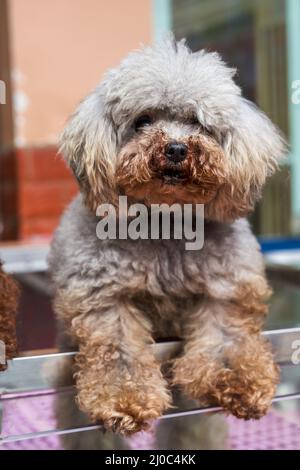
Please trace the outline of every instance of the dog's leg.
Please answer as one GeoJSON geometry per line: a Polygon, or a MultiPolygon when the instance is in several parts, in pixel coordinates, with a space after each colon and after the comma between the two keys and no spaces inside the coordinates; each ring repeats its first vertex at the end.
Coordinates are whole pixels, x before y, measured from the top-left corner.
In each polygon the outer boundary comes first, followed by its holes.
{"type": "MultiPolygon", "coordinates": [[[[107,429],[126,435],[148,428],[148,421],[157,418],[169,406],[170,398],[166,384],[152,350],[151,325],[142,313],[133,306],[130,302],[123,299],[104,298],[102,291],[101,306],[95,311],[91,309],[91,305],[98,303],[89,296],[88,303],[82,301],[79,308],[81,312],[86,309],[86,313],[81,313],[72,319],[72,333],[76,338],[79,345],[79,352],[76,358],[75,365],[76,369],[75,376],[78,393],[78,402],[81,409],[89,415],[94,422],[101,421],[107,429]]],[[[67,314],[66,310],[72,303],[67,296],[62,295],[56,302],[56,309],[62,315],[67,314]]]]}
{"type": "Polygon", "coordinates": [[[246,419],[262,417],[268,411],[278,380],[278,369],[274,361],[269,343],[260,334],[261,327],[266,308],[257,291],[253,288],[234,300],[221,302],[211,299],[204,300],[200,309],[190,316],[186,332],[186,342],[183,356],[177,359],[174,365],[174,382],[182,386],[185,392],[205,405],[220,405],[237,417],[246,419]]]}
{"type": "MultiPolygon", "coordinates": [[[[48,383],[53,387],[57,388],[57,392],[54,396],[53,412],[56,422],[56,428],[60,430],[71,430],[77,428],[78,432],[63,433],[59,435],[60,444],[63,449],[72,450],[120,450],[128,449],[129,446],[125,438],[110,432],[106,432],[101,429],[86,431],[80,431],[80,428],[91,425],[91,421],[87,415],[79,410],[75,397],[75,390],[68,392],[59,388],[74,385],[73,378],[73,358],[69,356],[61,358],[53,364],[49,363],[44,369],[44,373],[47,378],[48,383]]],[[[73,350],[74,348],[68,349],[66,350],[73,350]]]]}

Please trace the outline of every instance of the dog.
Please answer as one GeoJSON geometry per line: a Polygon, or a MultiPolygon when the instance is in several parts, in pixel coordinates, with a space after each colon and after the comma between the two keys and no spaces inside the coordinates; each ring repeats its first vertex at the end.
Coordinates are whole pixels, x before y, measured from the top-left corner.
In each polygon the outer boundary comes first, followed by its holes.
{"type": "Polygon", "coordinates": [[[16,314],[19,295],[19,289],[15,281],[3,270],[1,261],[0,264],[0,341],[4,348],[0,350],[5,354],[5,360],[0,363],[0,371],[7,369],[7,360],[16,356],[17,352],[16,322],[16,314]]]}
{"type": "Polygon", "coordinates": [[[108,431],[127,436],[148,428],[150,422],[160,417],[172,404],[171,388],[204,405],[217,405],[240,419],[256,419],[265,415],[271,403],[280,376],[269,344],[260,334],[268,308],[266,304],[271,292],[266,279],[260,248],[245,218],[253,209],[266,180],[275,170],[286,152],[286,144],[280,132],[256,106],[242,97],[240,89],[233,79],[235,72],[224,63],[218,54],[203,51],[192,53],[184,41],[167,40],[131,53],[117,67],[109,71],[100,85],[81,103],[62,134],[61,152],[79,183],[80,193],[64,214],[52,244],[49,263],[55,287],[54,308],[65,332],[64,348],[78,348],[74,368],[78,407],[94,422],[101,422],[108,431]],[[153,204],[204,204],[205,241],[201,251],[185,250],[185,240],[129,240],[115,239],[99,240],[96,235],[97,207],[104,202],[118,207],[119,195],[125,195],[130,203],[139,202],[149,207],[153,204]],[[182,353],[175,358],[166,375],[155,359],[152,346],[155,340],[166,336],[182,338],[182,353]]]}

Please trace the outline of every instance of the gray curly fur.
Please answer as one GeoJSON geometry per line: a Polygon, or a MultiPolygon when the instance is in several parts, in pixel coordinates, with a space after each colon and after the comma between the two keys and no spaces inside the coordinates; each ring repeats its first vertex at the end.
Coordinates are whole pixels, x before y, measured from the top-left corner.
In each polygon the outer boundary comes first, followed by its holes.
{"type": "MultiPolygon", "coordinates": [[[[242,97],[240,89],[233,81],[235,71],[227,67],[217,53],[191,53],[183,41],[175,44],[169,39],[164,42],[132,53],[116,68],[107,73],[102,83],[82,102],[63,133],[61,150],[79,182],[82,194],[73,201],[63,217],[53,241],[49,262],[56,289],[55,307],[58,317],[64,324],[71,341],[79,347],[75,370],[79,407],[95,421],[101,420],[108,429],[127,435],[145,428],[149,420],[159,417],[171,404],[168,379],[190,397],[204,404],[218,404],[240,418],[258,418],[267,411],[274,393],[278,375],[269,346],[259,335],[266,312],[265,302],[270,293],[264,274],[263,260],[257,243],[244,216],[252,209],[266,179],[274,170],[285,152],[284,140],[276,128],[262,112],[242,97]],[[136,166],[129,165],[129,150],[147,138],[153,147],[159,139],[193,141],[199,137],[209,159],[210,151],[219,152],[223,178],[208,191],[204,248],[196,252],[185,251],[185,240],[99,240],[96,236],[97,219],[94,210],[101,201],[115,203],[120,192],[118,181],[127,181],[131,200],[138,191],[140,201],[143,189],[155,179],[150,170],[148,150],[143,153],[135,152],[136,166]],[[184,339],[182,354],[174,362],[171,369],[172,380],[164,376],[154,358],[151,345],[154,338],[178,335],[184,339]],[[150,110],[155,121],[138,136],[134,129],[135,118],[150,110]],[[147,167],[147,183],[138,185],[140,166],[147,167]],[[120,168],[129,168],[132,173],[129,178],[120,168]]],[[[155,196],[169,197],[171,190],[162,184],[155,196]]],[[[193,202],[204,202],[197,194],[194,181],[192,185],[193,202]]],[[[143,201],[151,204],[154,191],[149,191],[143,201]]],[[[191,164],[197,169],[196,157],[191,154],[191,164]]],[[[220,168],[213,168],[216,175],[220,168]]]]}

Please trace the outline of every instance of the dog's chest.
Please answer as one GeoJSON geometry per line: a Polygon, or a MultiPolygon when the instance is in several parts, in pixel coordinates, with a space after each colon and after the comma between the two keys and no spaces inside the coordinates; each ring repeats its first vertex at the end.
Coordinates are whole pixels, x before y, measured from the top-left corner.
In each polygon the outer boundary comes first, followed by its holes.
{"type": "Polygon", "coordinates": [[[201,302],[203,290],[203,283],[201,269],[196,261],[197,254],[193,256],[182,251],[180,245],[170,242],[167,244],[160,244],[159,247],[150,245],[146,255],[138,257],[138,250],[135,254],[135,266],[145,274],[145,283],[134,295],[132,300],[138,308],[150,318],[154,328],[154,333],[156,337],[179,336],[182,334],[182,329],[187,317],[193,310],[195,306],[201,302]]]}
{"type": "Polygon", "coordinates": [[[196,303],[201,302],[201,296],[179,297],[168,295],[157,297],[152,295],[147,291],[141,291],[133,296],[132,300],[136,307],[146,315],[150,319],[153,326],[153,334],[155,338],[178,337],[182,336],[185,319],[193,309],[196,303]]]}
{"type": "Polygon", "coordinates": [[[173,241],[168,241],[165,243],[161,242],[158,244],[150,244],[143,247],[143,253],[137,251],[134,256],[136,265],[145,273],[145,290],[154,297],[173,299],[178,299],[179,302],[187,302],[195,295],[202,294],[204,285],[203,268],[203,254],[198,252],[187,252],[183,247],[183,243],[177,243],[173,241]]]}

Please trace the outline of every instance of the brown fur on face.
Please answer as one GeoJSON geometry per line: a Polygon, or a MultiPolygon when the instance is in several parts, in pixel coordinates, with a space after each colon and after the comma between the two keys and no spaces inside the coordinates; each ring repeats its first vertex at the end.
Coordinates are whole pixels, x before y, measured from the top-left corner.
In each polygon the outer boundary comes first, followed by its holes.
{"type": "Polygon", "coordinates": [[[171,204],[175,203],[184,204],[205,204],[205,218],[214,220],[230,221],[246,215],[252,211],[256,200],[259,198],[261,185],[252,177],[250,178],[245,167],[245,178],[241,179],[238,169],[214,137],[203,133],[195,134],[182,138],[179,142],[188,146],[187,158],[179,164],[175,165],[167,160],[165,154],[166,146],[172,141],[163,130],[150,130],[142,133],[131,140],[122,148],[117,158],[116,181],[117,190],[126,195],[133,201],[141,201],[147,204],[171,204]],[[182,180],[174,182],[163,174],[171,170],[181,172],[182,180]]]}
{"type": "Polygon", "coordinates": [[[125,193],[129,198],[142,201],[147,204],[158,203],[166,203],[170,204],[177,203],[209,203],[215,196],[220,186],[224,183],[226,175],[226,165],[224,153],[219,145],[209,136],[202,134],[194,135],[181,139],[180,142],[188,146],[187,158],[179,164],[175,165],[168,161],[165,155],[166,148],[170,141],[167,134],[160,130],[152,132],[145,132],[124,146],[118,157],[118,166],[116,172],[116,180],[121,192],[125,193]],[[168,176],[168,171],[179,171],[182,176],[182,180],[174,182],[168,176]]]}
{"type": "MultiPolygon", "coordinates": [[[[12,359],[16,354],[17,350],[16,327],[16,313],[19,290],[16,284],[11,277],[6,274],[3,270],[0,262],[0,340],[4,342],[5,348],[6,359],[12,359]]],[[[8,364],[0,364],[0,370],[5,370],[8,364]]]]}

